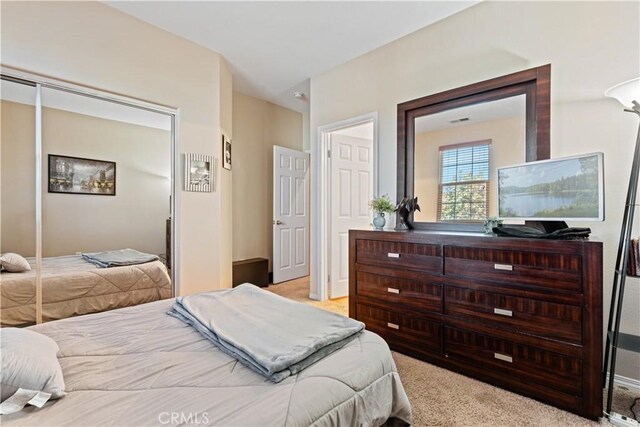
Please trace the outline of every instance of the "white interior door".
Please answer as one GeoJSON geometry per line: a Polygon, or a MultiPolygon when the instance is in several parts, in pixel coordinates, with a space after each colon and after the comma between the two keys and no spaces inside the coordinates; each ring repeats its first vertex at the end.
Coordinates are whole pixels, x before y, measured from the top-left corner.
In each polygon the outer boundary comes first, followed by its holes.
{"type": "Polygon", "coordinates": [[[373,141],[366,139],[332,133],[331,138],[331,183],[330,248],[329,297],[336,298],[348,296],[349,278],[349,242],[348,233],[349,229],[370,227],[372,219],[368,205],[373,196],[373,141]]]}
{"type": "Polygon", "coordinates": [[[309,275],[309,155],[303,152],[274,145],[273,163],[273,282],[278,283],[309,275]]]}

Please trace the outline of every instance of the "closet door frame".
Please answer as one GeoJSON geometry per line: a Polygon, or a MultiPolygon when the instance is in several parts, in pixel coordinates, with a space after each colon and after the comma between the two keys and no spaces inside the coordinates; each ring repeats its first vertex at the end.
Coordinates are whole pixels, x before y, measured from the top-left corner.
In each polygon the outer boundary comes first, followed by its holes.
{"type": "Polygon", "coordinates": [[[48,88],[149,111],[169,116],[171,120],[171,199],[170,205],[171,225],[171,268],[172,296],[178,295],[180,287],[180,253],[179,249],[180,233],[180,204],[181,194],[179,181],[180,177],[180,149],[179,132],[180,112],[178,108],[153,103],[117,94],[107,91],[84,86],[5,66],[0,66],[0,78],[36,87],[35,112],[35,172],[36,186],[35,190],[36,222],[36,324],[42,323],[42,198],[43,194],[42,177],[42,88],[48,88]]]}

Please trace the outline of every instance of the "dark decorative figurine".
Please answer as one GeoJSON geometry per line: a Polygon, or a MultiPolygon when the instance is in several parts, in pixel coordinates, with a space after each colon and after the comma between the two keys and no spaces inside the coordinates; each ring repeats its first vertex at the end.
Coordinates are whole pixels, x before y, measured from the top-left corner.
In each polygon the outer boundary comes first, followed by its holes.
{"type": "Polygon", "coordinates": [[[406,230],[413,229],[412,225],[409,221],[409,215],[416,210],[420,212],[420,208],[418,204],[418,198],[409,198],[405,197],[397,205],[395,210],[398,214],[400,219],[398,223],[395,228],[397,230],[406,230]]]}

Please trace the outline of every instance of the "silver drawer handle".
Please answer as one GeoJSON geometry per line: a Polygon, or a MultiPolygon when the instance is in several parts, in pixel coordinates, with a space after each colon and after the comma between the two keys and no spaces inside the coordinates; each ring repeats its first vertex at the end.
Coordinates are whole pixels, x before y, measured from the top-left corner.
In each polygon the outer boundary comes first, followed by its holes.
{"type": "Polygon", "coordinates": [[[400,329],[400,326],[396,324],[388,322],[387,325],[390,328],[398,330],[400,329]]]}
{"type": "Polygon", "coordinates": [[[510,317],[514,316],[513,315],[512,311],[498,308],[494,308],[493,313],[494,311],[494,314],[510,317]]]}
{"type": "Polygon", "coordinates": [[[494,264],[494,269],[496,270],[513,271],[513,267],[512,265],[502,264],[494,264]]]}
{"type": "Polygon", "coordinates": [[[400,254],[398,253],[390,253],[392,252],[388,253],[388,257],[391,258],[400,258],[400,254]]]}
{"type": "Polygon", "coordinates": [[[396,288],[387,288],[388,293],[400,294],[400,290],[396,288]]]}
{"type": "Polygon", "coordinates": [[[513,359],[511,356],[505,355],[498,353],[494,353],[494,358],[500,360],[505,361],[509,363],[513,363],[513,359]]]}

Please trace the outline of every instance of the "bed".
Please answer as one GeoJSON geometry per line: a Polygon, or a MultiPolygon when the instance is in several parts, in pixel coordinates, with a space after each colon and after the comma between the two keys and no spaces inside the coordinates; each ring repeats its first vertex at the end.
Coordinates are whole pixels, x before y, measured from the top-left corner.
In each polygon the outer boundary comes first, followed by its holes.
{"type": "Polygon", "coordinates": [[[166,313],[175,300],[170,299],[137,306],[34,326],[29,328],[53,338],[61,348],[58,355],[65,379],[67,395],[61,399],[47,403],[41,410],[29,406],[19,413],[2,416],[2,426],[115,426],[185,425],[304,426],[357,426],[402,425],[410,422],[410,406],[387,345],[378,335],[365,331],[344,347],[297,374],[275,384],[220,351],[191,327],[166,313]]]}
{"type": "MultiPolygon", "coordinates": [[[[166,268],[163,263],[159,261],[124,267],[100,268],[82,259],[80,255],[45,257],[42,263],[42,291],[43,297],[42,312],[44,321],[56,320],[82,314],[94,313],[168,298],[172,297],[172,284],[166,268]]],[[[33,270],[21,273],[0,272],[0,325],[5,326],[18,326],[35,323],[35,259],[28,258],[33,270]]]]}

